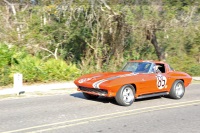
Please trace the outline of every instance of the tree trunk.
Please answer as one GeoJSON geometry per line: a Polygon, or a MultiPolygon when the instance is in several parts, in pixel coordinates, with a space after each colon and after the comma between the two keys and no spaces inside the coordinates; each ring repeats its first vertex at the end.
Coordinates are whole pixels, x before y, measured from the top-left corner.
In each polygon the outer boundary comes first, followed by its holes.
{"type": "Polygon", "coordinates": [[[166,57],[165,59],[165,54],[161,47],[162,46],[159,46],[157,41],[156,32],[154,29],[153,32],[150,32],[148,29],[147,31],[147,39],[150,40],[153,45],[155,49],[156,53],[157,56],[159,61],[165,61],[166,57]]]}

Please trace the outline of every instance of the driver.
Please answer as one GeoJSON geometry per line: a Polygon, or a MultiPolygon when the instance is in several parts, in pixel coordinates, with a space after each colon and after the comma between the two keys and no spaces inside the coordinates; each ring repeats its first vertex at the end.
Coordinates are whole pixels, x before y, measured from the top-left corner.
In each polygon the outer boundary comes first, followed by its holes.
{"type": "Polygon", "coordinates": [[[160,72],[159,67],[162,67],[159,65],[155,65],[153,68],[155,73],[161,73],[161,70],[160,72]]]}

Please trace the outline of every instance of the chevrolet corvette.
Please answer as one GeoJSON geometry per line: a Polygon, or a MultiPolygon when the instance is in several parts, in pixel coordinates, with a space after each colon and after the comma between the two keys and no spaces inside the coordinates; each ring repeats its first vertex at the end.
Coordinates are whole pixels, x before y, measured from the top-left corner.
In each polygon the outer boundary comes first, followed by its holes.
{"type": "Polygon", "coordinates": [[[185,92],[185,88],[191,83],[192,77],[188,74],[184,72],[179,72],[170,67],[170,65],[164,62],[158,61],[134,60],[136,61],[130,61],[124,66],[122,70],[117,72],[113,72],[97,73],[84,75],[74,81],[78,89],[77,90],[82,92],[86,99],[95,99],[100,96],[107,97],[114,97],[116,101],[119,105],[125,106],[129,106],[133,103],[135,99],[139,99],[157,96],[163,96],[167,95],[171,98],[176,99],[181,99],[185,92]]]}

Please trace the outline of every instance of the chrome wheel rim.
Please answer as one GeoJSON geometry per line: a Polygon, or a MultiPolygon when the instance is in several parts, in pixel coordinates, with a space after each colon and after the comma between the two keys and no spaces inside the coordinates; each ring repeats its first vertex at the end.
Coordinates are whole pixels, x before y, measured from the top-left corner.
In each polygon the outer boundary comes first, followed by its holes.
{"type": "Polygon", "coordinates": [[[123,96],[123,100],[125,103],[129,103],[133,101],[134,100],[134,96],[133,91],[130,87],[126,87],[123,91],[122,96],[123,96]]]}
{"type": "Polygon", "coordinates": [[[179,98],[183,95],[184,91],[183,87],[181,83],[178,83],[175,88],[176,96],[179,98]]]}

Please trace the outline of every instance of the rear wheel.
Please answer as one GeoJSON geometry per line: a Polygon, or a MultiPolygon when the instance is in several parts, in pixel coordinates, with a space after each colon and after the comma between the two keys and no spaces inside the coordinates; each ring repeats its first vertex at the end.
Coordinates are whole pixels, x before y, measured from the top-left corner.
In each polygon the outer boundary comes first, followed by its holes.
{"type": "Polygon", "coordinates": [[[83,92],[83,94],[86,99],[91,99],[89,100],[96,99],[100,96],[96,95],[94,95],[86,93],[83,92]]]}
{"type": "Polygon", "coordinates": [[[181,99],[183,96],[185,92],[185,88],[182,80],[176,80],[173,84],[169,94],[170,98],[177,99],[181,99]]]}
{"type": "Polygon", "coordinates": [[[131,85],[127,84],[129,85],[123,85],[125,86],[121,87],[117,93],[116,97],[115,98],[118,104],[124,106],[129,106],[134,102],[135,98],[135,88],[131,85]]]}

